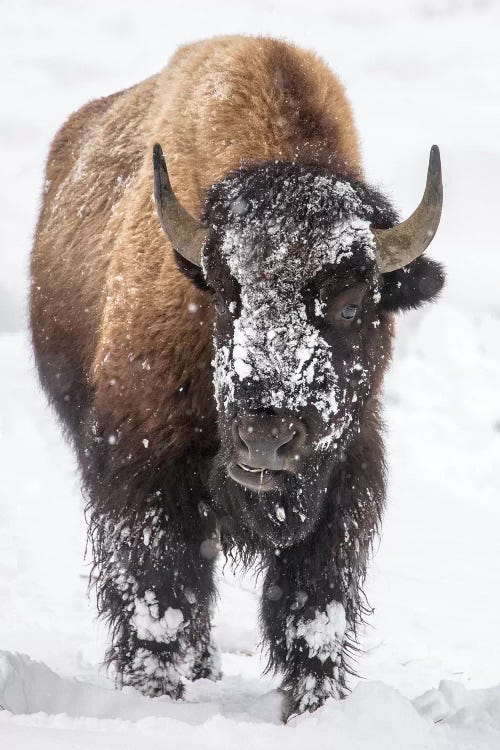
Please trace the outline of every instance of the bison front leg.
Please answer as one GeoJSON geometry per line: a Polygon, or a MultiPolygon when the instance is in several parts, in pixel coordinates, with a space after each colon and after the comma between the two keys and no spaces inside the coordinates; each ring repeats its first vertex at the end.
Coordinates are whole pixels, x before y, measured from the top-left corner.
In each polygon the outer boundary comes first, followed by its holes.
{"type": "Polygon", "coordinates": [[[144,509],[123,513],[123,518],[117,522],[107,515],[95,514],[92,533],[98,573],[97,584],[97,598],[99,611],[111,624],[112,643],[107,654],[107,662],[115,668],[118,684],[133,686],[147,696],[167,695],[177,699],[184,694],[184,679],[217,678],[219,674],[217,654],[211,642],[209,609],[215,594],[213,576],[214,560],[218,549],[215,537],[215,529],[204,506],[198,503],[198,495],[190,518],[185,518],[187,510],[172,507],[171,490],[166,497],[160,489],[148,495],[144,509]]]}
{"type": "Polygon", "coordinates": [[[270,657],[269,666],[283,675],[281,689],[284,695],[283,717],[285,721],[292,715],[315,710],[329,697],[342,698],[346,693],[347,650],[359,617],[359,604],[346,585],[351,574],[339,565],[339,560],[325,554],[324,540],[315,539],[306,547],[284,549],[270,559],[264,582],[261,617],[270,657]]]}

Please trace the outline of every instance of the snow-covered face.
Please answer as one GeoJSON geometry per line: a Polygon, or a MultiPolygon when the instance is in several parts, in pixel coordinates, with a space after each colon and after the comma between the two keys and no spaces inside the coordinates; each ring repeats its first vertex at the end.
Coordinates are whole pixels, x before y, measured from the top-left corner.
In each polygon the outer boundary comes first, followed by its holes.
{"type": "Polygon", "coordinates": [[[362,190],[345,181],[297,169],[279,180],[266,177],[264,187],[255,198],[255,185],[242,184],[239,179],[225,181],[222,218],[214,211],[215,236],[205,249],[204,274],[213,291],[216,310],[214,376],[222,448],[217,463],[217,483],[224,483],[240,499],[245,520],[258,530],[271,521],[279,538],[305,532],[318,518],[332,465],[341,459],[346,444],[358,428],[360,413],[370,394],[378,363],[376,342],[380,335],[378,274],[370,222],[374,211],[362,190]],[[259,497],[258,508],[251,503],[254,495],[259,497]]]}

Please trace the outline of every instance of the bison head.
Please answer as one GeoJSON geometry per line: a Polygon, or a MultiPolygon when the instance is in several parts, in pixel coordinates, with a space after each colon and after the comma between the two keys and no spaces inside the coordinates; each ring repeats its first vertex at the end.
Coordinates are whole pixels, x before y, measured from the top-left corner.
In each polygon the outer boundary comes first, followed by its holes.
{"type": "Polygon", "coordinates": [[[420,256],[437,228],[442,201],[438,149],[431,153],[426,193],[418,209],[408,221],[396,226],[396,215],[384,196],[364,184],[318,169],[295,164],[267,163],[232,173],[211,187],[206,200],[203,225],[196,223],[182,208],[171,191],[161,151],[155,151],[155,193],[161,221],[176,250],[181,269],[212,291],[216,312],[214,374],[221,446],[212,475],[212,492],[236,518],[264,542],[274,546],[287,546],[307,536],[320,520],[335,473],[374,408],[382,377],[390,356],[392,312],[432,298],[444,283],[440,266],[420,256]]]}

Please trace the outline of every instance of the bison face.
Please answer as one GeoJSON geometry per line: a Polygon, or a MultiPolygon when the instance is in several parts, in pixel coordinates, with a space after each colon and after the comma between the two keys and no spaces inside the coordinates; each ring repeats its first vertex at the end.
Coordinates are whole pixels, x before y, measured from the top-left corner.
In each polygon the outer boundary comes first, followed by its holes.
{"type": "MultiPolygon", "coordinates": [[[[288,546],[306,537],[320,521],[325,502],[335,502],[335,483],[347,452],[376,406],[376,399],[390,354],[392,311],[413,306],[435,295],[444,281],[439,265],[420,257],[398,270],[395,262],[387,264],[387,273],[382,273],[373,232],[394,226],[397,217],[385,198],[365,185],[318,169],[289,164],[271,163],[233,173],[213,186],[206,197],[202,231],[174,200],[165,169],[157,169],[156,193],[160,214],[174,244],[183,245],[183,255],[176,255],[181,269],[212,292],[217,315],[214,334],[214,381],[221,445],[210,480],[214,500],[228,512],[224,516],[271,546],[288,546]],[[197,265],[199,241],[203,247],[201,272],[197,265]]],[[[399,234],[390,250],[400,254],[408,239],[399,234]]]]}
{"type": "Polygon", "coordinates": [[[348,444],[358,432],[363,408],[376,391],[389,354],[389,321],[380,306],[380,281],[370,223],[389,224],[393,217],[385,201],[378,196],[378,204],[365,188],[302,168],[274,164],[228,178],[214,187],[207,201],[208,222],[214,229],[204,248],[203,266],[206,282],[213,291],[216,310],[214,380],[219,419],[221,450],[216,460],[212,484],[215,495],[223,494],[235,515],[260,536],[276,544],[290,544],[307,535],[318,522],[336,468],[343,459],[348,444]]]}

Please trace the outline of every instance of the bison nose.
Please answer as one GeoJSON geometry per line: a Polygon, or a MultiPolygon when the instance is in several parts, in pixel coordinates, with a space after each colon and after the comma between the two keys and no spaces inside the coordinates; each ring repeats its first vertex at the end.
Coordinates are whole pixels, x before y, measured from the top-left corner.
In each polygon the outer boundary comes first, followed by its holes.
{"type": "Polygon", "coordinates": [[[257,414],[248,416],[243,416],[233,422],[233,438],[236,462],[250,469],[286,470],[293,471],[303,455],[307,434],[304,422],[298,418],[282,414],[280,415],[257,414]]]}

